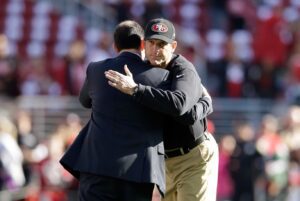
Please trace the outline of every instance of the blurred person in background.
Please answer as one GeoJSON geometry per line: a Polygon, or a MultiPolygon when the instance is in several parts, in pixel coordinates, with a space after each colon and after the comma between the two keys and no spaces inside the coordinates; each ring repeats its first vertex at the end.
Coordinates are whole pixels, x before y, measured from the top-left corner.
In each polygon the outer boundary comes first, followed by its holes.
{"type": "Polygon", "coordinates": [[[6,116],[0,113],[0,190],[14,190],[24,186],[25,182],[25,177],[22,165],[23,163],[23,154],[17,142],[17,129],[13,122],[6,116]]]}
{"type": "Polygon", "coordinates": [[[83,40],[75,40],[71,45],[68,53],[65,58],[65,77],[63,86],[65,86],[66,90],[69,95],[79,95],[80,90],[84,82],[85,77],[86,65],[85,61],[86,55],[86,46],[83,40]]]}
{"type": "Polygon", "coordinates": [[[281,131],[283,138],[289,149],[291,151],[298,149],[300,144],[300,134],[299,136],[300,130],[300,106],[296,105],[293,105],[288,108],[288,110],[287,114],[285,117],[282,130],[281,131]]]}
{"type": "Polygon", "coordinates": [[[157,18],[162,16],[166,16],[167,13],[166,10],[167,9],[169,8],[167,7],[162,6],[160,1],[156,0],[148,0],[150,1],[145,1],[143,6],[144,8],[144,12],[142,14],[142,18],[143,22],[142,23],[144,24],[151,20],[152,19],[157,18]]]}
{"type": "Polygon", "coordinates": [[[68,147],[75,139],[78,133],[79,133],[83,126],[82,123],[82,121],[79,115],[75,113],[72,112],[67,114],[65,121],[67,132],[65,133],[65,137],[66,147],[68,147]]]}
{"type": "Polygon", "coordinates": [[[39,199],[48,199],[52,201],[67,201],[68,187],[73,179],[71,175],[64,175],[64,170],[60,164],[59,165],[59,160],[65,150],[65,144],[64,137],[68,130],[64,122],[63,124],[58,125],[57,129],[52,133],[50,135],[48,139],[46,144],[48,149],[48,156],[42,161],[39,164],[41,190],[39,193],[39,199]]]}
{"type": "Polygon", "coordinates": [[[283,129],[282,127],[281,133],[285,142],[289,148],[290,156],[288,175],[288,182],[289,184],[287,197],[287,201],[294,201],[299,200],[300,192],[300,106],[296,105],[292,105],[288,108],[288,112],[284,120],[283,129]]]}
{"type": "Polygon", "coordinates": [[[49,135],[41,144],[45,145],[46,150],[46,154],[43,158],[32,160],[33,166],[32,164],[33,174],[34,177],[31,182],[28,189],[28,196],[25,201],[39,201],[44,199],[51,201],[75,201],[79,199],[77,197],[78,181],[59,164],[59,160],[65,151],[67,147],[71,144],[79,131],[82,127],[80,118],[77,114],[73,113],[68,113],[63,121],[57,125],[56,129],[51,133],[49,135]]]}
{"type": "Polygon", "coordinates": [[[27,96],[42,95],[60,95],[62,90],[58,83],[50,76],[49,70],[47,67],[47,63],[46,59],[43,55],[39,55],[37,56],[33,56],[23,60],[22,64],[20,65],[21,67],[18,73],[19,74],[20,90],[21,95],[27,96]]]}
{"type": "MultiPolygon", "coordinates": [[[[58,84],[57,90],[58,95],[66,95],[75,96],[79,95],[80,90],[84,82],[86,67],[87,52],[88,50],[85,41],[80,39],[72,41],[69,48],[67,53],[62,58],[58,57],[53,60],[50,67],[49,72],[52,78],[54,83],[58,84]]],[[[93,60],[95,56],[92,51],[90,54],[91,58],[87,58],[93,60]]],[[[102,39],[105,40],[110,40],[108,39],[102,39]]],[[[99,51],[96,53],[100,53],[99,51]]]]}
{"type": "MultiPolygon", "coordinates": [[[[87,49],[88,51],[86,61],[91,62],[95,62],[97,61],[106,59],[111,57],[115,54],[113,48],[111,44],[113,43],[111,33],[107,31],[102,31],[99,37],[98,41],[96,41],[96,46],[92,48],[89,48],[87,45],[87,49]]],[[[90,44],[93,45],[95,44],[90,44]]]]}
{"type": "Polygon", "coordinates": [[[67,197],[69,181],[70,181],[74,178],[70,175],[64,175],[64,170],[58,162],[64,151],[64,147],[65,143],[64,139],[67,129],[64,121],[63,123],[57,125],[57,128],[51,133],[49,133],[49,137],[45,138],[42,142],[39,142],[44,146],[43,150],[39,150],[45,152],[43,158],[35,159],[34,169],[35,179],[27,189],[28,196],[26,197],[25,201],[38,201],[42,200],[57,201],[68,201],[67,197]]]}
{"type": "Polygon", "coordinates": [[[208,10],[210,22],[209,23],[210,27],[208,28],[224,29],[224,31],[227,27],[228,23],[228,12],[226,8],[226,3],[227,5],[228,0],[221,1],[217,0],[212,0],[207,2],[209,6],[208,5],[208,10]]]}
{"type": "MultiPolygon", "coordinates": [[[[78,200],[77,192],[78,186],[78,181],[68,172],[59,164],[59,160],[68,147],[72,144],[77,135],[81,131],[82,125],[81,119],[76,113],[72,113],[72,112],[67,114],[63,121],[59,124],[56,130],[52,133],[48,143],[49,155],[46,161],[42,162],[41,174],[42,174],[46,192],[48,192],[49,196],[56,197],[58,198],[63,195],[67,201],[74,201],[78,200]],[[50,173],[52,172],[56,172],[56,174],[50,173]]],[[[62,198],[61,198],[56,201],[62,201],[62,198]]],[[[54,201],[57,199],[53,199],[50,201],[54,201]]]]}
{"type": "Polygon", "coordinates": [[[264,171],[263,157],[259,153],[256,148],[255,141],[255,133],[254,129],[248,122],[242,123],[237,123],[235,136],[236,138],[236,145],[231,156],[230,161],[230,173],[233,180],[234,186],[234,190],[233,194],[232,201],[251,201],[255,200],[255,187],[257,183],[263,175],[264,171]]]}
{"type": "Polygon", "coordinates": [[[6,35],[0,33],[0,96],[11,97],[9,98],[14,98],[19,95],[18,77],[17,73],[18,69],[18,64],[17,59],[10,55],[9,48],[9,41],[6,35]]]}
{"type": "Polygon", "coordinates": [[[241,50],[237,49],[236,44],[235,46],[234,42],[232,38],[231,39],[227,41],[227,46],[228,48],[226,57],[226,61],[224,64],[226,78],[225,89],[225,93],[227,97],[237,98],[244,97],[248,97],[247,93],[248,93],[253,90],[246,89],[247,75],[246,76],[248,67],[249,69],[249,64],[241,59],[237,54],[237,52],[241,52],[241,50]]]}
{"type": "Polygon", "coordinates": [[[226,135],[221,136],[219,144],[219,164],[218,179],[217,196],[217,200],[220,201],[227,201],[231,200],[234,190],[234,186],[232,178],[230,172],[230,159],[234,150],[236,145],[236,141],[233,135],[228,134],[224,134],[226,135]]]}
{"type": "Polygon", "coordinates": [[[289,151],[287,146],[279,132],[279,123],[278,119],[274,116],[270,114],[266,114],[262,120],[260,129],[258,131],[257,148],[259,152],[262,156],[264,161],[265,167],[266,186],[265,190],[266,194],[266,200],[271,201],[284,201],[286,197],[287,188],[288,182],[288,173],[289,155],[289,151]]]}
{"type": "Polygon", "coordinates": [[[294,46],[292,49],[291,54],[287,61],[288,66],[283,77],[284,86],[283,90],[283,94],[285,98],[289,104],[293,104],[300,105],[300,39],[296,39],[294,46]]]}
{"type": "Polygon", "coordinates": [[[283,1],[279,1],[271,3],[266,1],[267,4],[271,4],[265,7],[265,12],[258,10],[257,15],[257,19],[256,26],[252,33],[253,35],[253,42],[254,58],[253,60],[257,67],[255,87],[258,92],[258,97],[265,98],[279,98],[281,94],[282,87],[280,78],[286,67],[285,63],[289,55],[289,50],[292,40],[289,26],[285,18],[284,9],[284,5],[283,1]]]}
{"type": "MultiPolygon", "coordinates": [[[[67,114],[65,121],[65,128],[63,140],[64,142],[64,148],[63,152],[65,152],[68,147],[72,144],[83,126],[82,124],[82,120],[78,114],[72,112],[67,114]]],[[[65,188],[67,192],[68,201],[74,201],[78,200],[78,195],[77,191],[78,187],[78,182],[68,171],[64,170],[62,173],[62,177],[64,178],[65,188]]],[[[64,154],[62,153],[61,153],[60,157],[64,154]]]]}
{"type": "Polygon", "coordinates": [[[24,156],[23,164],[23,168],[26,180],[26,185],[32,182],[34,175],[34,167],[35,159],[32,158],[32,153],[34,149],[38,144],[38,138],[32,132],[32,119],[31,114],[29,111],[21,110],[22,109],[15,111],[15,121],[18,133],[17,138],[18,143],[21,149],[24,156]]]}

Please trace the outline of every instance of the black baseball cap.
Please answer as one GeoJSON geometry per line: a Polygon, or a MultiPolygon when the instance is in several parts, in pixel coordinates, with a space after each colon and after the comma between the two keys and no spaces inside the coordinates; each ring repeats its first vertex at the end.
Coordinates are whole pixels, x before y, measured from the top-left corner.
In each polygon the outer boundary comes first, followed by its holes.
{"type": "Polygon", "coordinates": [[[150,22],[146,25],[145,32],[145,40],[153,39],[157,39],[162,40],[168,43],[172,43],[175,39],[175,28],[173,24],[168,20],[161,18],[156,18],[158,19],[153,19],[149,21],[150,22]]]}

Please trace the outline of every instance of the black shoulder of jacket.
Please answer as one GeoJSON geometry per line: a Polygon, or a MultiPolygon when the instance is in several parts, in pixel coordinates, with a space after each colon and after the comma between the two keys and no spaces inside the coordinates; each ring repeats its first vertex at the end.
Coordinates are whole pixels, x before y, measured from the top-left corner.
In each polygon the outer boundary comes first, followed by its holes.
{"type": "Polygon", "coordinates": [[[93,64],[99,66],[97,65],[101,65],[107,62],[109,62],[114,59],[116,58],[108,58],[103,60],[92,62],[93,64]]]}
{"type": "Polygon", "coordinates": [[[174,68],[190,68],[194,69],[195,68],[194,65],[183,56],[178,54],[174,54],[172,59],[167,67],[168,70],[170,70],[174,68]]]}

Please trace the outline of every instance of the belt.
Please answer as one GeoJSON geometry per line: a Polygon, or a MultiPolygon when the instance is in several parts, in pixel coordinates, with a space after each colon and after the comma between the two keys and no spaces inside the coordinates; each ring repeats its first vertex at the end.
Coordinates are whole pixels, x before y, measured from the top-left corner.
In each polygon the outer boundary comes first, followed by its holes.
{"type": "Polygon", "coordinates": [[[199,137],[199,138],[188,145],[183,147],[180,147],[168,150],[166,148],[165,153],[165,158],[169,158],[183,155],[188,153],[195,147],[200,144],[205,140],[207,139],[207,136],[204,134],[199,137]]]}

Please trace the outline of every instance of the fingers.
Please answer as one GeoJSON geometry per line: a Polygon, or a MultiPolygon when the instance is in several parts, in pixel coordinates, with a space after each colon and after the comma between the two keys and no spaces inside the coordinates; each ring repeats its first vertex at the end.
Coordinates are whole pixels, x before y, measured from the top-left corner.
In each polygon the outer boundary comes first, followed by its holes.
{"type": "Polygon", "coordinates": [[[118,75],[113,74],[109,72],[105,72],[105,77],[108,79],[108,83],[109,85],[114,87],[115,88],[119,89],[123,86],[123,82],[124,82],[121,76],[120,78],[118,75]]]}
{"type": "Polygon", "coordinates": [[[105,77],[109,80],[115,83],[119,82],[123,79],[121,78],[124,77],[124,75],[117,73],[119,72],[108,70],[110,71],[106,71],[105,73],[105,77]]]}
{"type": "Polygon", "coordinates": [[[124,76],[124,75],[116,71],[112,70],[107,70],[109,71],[105,71],[105,74],[107,74],[111,76],[112,77],[117,77],[115,78],[120,77],[124,76]]]}
{"type": "Polygon", "coordinates": [[[115,77],[115,76],[108,72],[105,72],[105,76],[109,81],[114,82],[118,79],[115,77]]]}
{"type": "Polygon", "coordinates": [[[108,84],[113,87],[117,89],[123,91],[121,90],[122,88],[122,84],[120,87],[119,83],[114,82],[110,81],[108,81],[108,84]]]}
{"type": "Polygon", "coordinates": [[[108,81],[108,84],[118,90],[124,93],[128,94],[129,93],[126,89],[122,83],[118,82],[116,82],[108,81]]]}
{"type": "Polygon", "coordinates": [[[130,75],[124,75],[116,71],[110,70],[106,71],[105,70],[105,74],[106,78],[110,79],[111,81],[116,80],[121,80],[126,79],[127,76],[130,77],[132,77],[131,73],[128,69],[129,72],[128,72],[130,75]]]}
{"type": "Polygon", "coordinates": [[[126,75],[121,74],[116,71],[112,70],[105,71],[105,76],[108,80],[108,84],[113,87],[119,90],[124,93],[132,95],[131,94],[133,93],[135,86],[136,88],[136,84],[134,81],[132,77],[132,75],[127,66],[124,66],[124,68],[126,75]]]}
{"type": "Polygon", "coordinates": [[[115,87],[116,89],[117,85],[117,84],[113,82],[109,81],[108,80],[108,84],[111,86],[115,87]]]}

